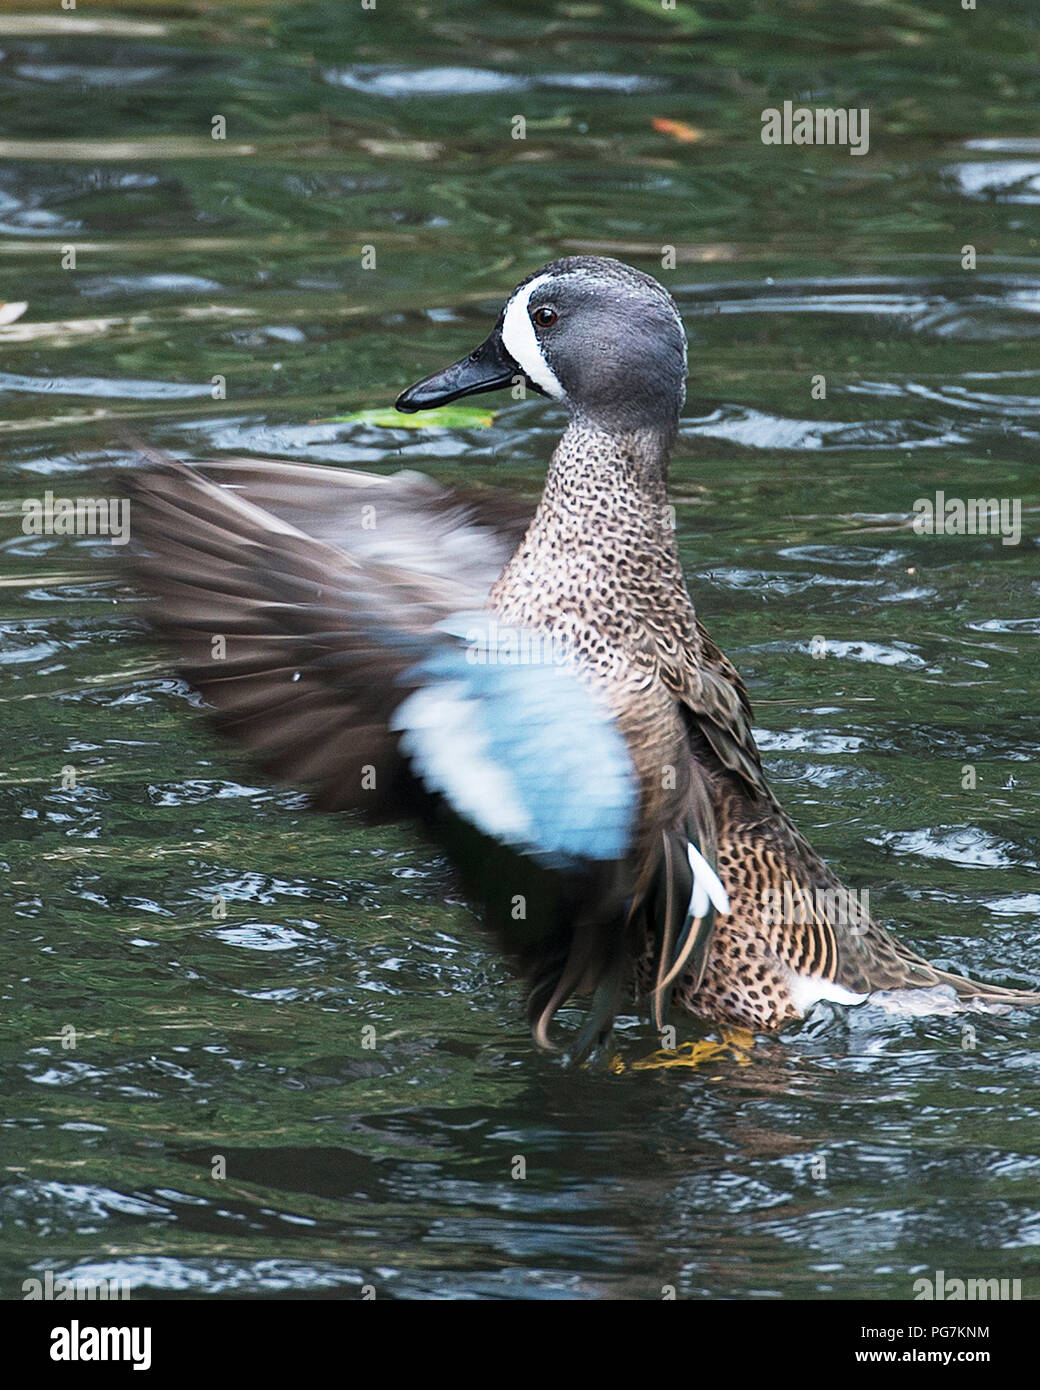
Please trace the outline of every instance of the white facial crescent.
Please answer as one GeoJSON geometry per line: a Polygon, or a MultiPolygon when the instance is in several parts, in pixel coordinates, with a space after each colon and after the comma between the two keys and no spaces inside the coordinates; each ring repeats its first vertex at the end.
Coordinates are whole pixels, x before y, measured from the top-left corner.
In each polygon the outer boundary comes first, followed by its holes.
{"type": "Polygon", "coordinates": [[[529,314],[530,298],[544,283],[553,278],[549,273],[537,277],[515,292],[506,307],[502,329],[502,339],[507,352],[522,369],[528,378],[554,399],[562,399],[566,393],[544,357],[529,314]]]}

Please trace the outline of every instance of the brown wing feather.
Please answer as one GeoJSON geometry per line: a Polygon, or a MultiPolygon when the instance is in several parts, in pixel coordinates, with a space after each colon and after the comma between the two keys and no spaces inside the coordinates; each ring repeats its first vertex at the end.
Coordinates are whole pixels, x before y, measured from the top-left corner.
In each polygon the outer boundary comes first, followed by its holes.
{"type": "Polygon", "coordinates": [[[130,477],[134,577],[150,596],[149,617],[179,649],[182,673],[215,708],[214,725],[255,754],[265,771],[308,788],[324,810],[352,806],[378,814],[399,802],[405,785],[414,794],[386,724],[390,711],[407,693],[399,678],[418,655],[414,637],[461,608],[478,607],[508,545],[494,528],[473,522],[466,505],[437,488],[432,519],[424,531],[412,510],[432,495],[415,475],[385,479],[277,464],[204,465],[204,471],[163,459],[160,467],[130,477]],[[352,514],[361,496],[377,498],[376,539],[352,514]],[[444,561],[445,539],[464,531],[468,568],[444,561]],[[297,521],[322,532],[323,539],[297,528],[297,521]],[[388,556],[408,557],[411,568],[389,562],[388,556]]]}

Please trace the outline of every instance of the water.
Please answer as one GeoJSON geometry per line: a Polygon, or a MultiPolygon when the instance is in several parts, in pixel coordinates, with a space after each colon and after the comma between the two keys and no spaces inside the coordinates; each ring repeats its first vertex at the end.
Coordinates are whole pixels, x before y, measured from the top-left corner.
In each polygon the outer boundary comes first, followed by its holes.
{"type": "Polygon", "coordinates": [[[387,405],[402,386],[476,345],[514,281],[554,254],[613,253],[660,275],[676,293],[691,336],[691,390],[672,478],[683,552],[700,615],[749,680],[770,777],[801,826],[884,920],[929,957],[1003,983],[1037,983],[1036,457],[1040,399],[1036,17],[1030,4],[1004,4],[996,21],[938,4],[691,6],[609,3],[345,7],[340,4],[157,6],[0,18],[2,297],[30,307],[1,331],[2,695],[4,1297],[42,1270],[128,1279],[136,1296],[288,1294],[467,1297],[792,1296],[907,1298],[919,1272],[1022,1278],[1026,1298],[1040,1290],[1040,1016],[821,1010],[803,1024],[696,1070],[632,1070],[656,1042],[639,1016],[623,1018],[616,1047],[628,1069],[569,1073],[531,1047],[518,988],[454,893],[445,863],[409,829],[312,816],[208,735],[114,574],[109,543],[21,534],[23,498],[102,494],[111,471],[135,467],[117,428],[183,454],[244,451],[496,484],[534,498],[563,416],[553,403],[498,401],[492,428],[397,430],[331,418],[387,405]],[[762,146],[760,110],[786,99],[871,107],[871,153],[762,146]],[[913,504],[935,496],[1021,498],[1023,540],[914,534],[913,504]],[[654,117],[691,127],[693,140],[653,128],[654,117]]]}

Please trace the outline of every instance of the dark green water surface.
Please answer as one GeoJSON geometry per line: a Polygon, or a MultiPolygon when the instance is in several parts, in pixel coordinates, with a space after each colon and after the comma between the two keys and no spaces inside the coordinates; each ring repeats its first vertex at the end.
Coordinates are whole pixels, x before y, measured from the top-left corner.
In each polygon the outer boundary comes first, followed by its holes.
{"type": "MultiPolygon", "coordinates": [[[[564,416],[554,403],[489,398],[491,427],[408,429],[323,420],[389,404],[401,387],[477,344],[515,281],[553,255],[600,250],[658,274],[674,292],[689,328],[691,385],[672,477],[684,557],[700,615],[749,680],[770,777],[802,827],[887,923],[928,956],[1001,983],[1039,984],[1037,455],[1040,420],[1040,35],[1035,4],[875,3],[472,3],[171,3],[0,7],[0,299],[30,304],[0,335],[0,722],[3,1298],[43,1271],[129,1279],[134,1296],[273,1295],[576,1298],[635,1296],[906,1298],[920,1273],[1022,1278],[1025,1297],[1040,1294],[1040,1013],[963,1016],[822,1007],[801,1025],[698,1070],[568,1072],[532,1047],[517,986],[455,894],[444,862],[408,828],[313,816],[209,736],[117,577],[108,542],[22,535],[24,498],[103,493],[111,470],[135,467],[118,426],[182,455],[245,452],[494,484],[534,498],[564,416]],[[761,110],[784,102],[870,108],[870,153],[762,145],[761,110]],[[913,505],[936,494],[1019,499],[1022,539],[914,534],[913,505]]],[[[656,1044],[636,1013],[620,1024],[617,1052],[631,1064],[656,1044]]]]}

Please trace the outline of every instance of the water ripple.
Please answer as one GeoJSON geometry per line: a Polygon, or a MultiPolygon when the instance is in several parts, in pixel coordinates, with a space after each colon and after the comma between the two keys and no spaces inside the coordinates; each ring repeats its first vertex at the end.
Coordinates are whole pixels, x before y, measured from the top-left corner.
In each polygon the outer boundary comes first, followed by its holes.
{"type": "Polygon", "coordinates": [[[1011,846],[979,828],[970,826],[949,828],[929,827],[911,831],[892,831],[870,838],[869,842],[889,850],[898,855],[907,855],[940,860],[965,868],[1010,868],[1017,862],[1011,846]]]}

